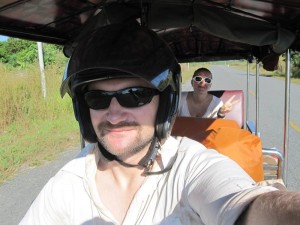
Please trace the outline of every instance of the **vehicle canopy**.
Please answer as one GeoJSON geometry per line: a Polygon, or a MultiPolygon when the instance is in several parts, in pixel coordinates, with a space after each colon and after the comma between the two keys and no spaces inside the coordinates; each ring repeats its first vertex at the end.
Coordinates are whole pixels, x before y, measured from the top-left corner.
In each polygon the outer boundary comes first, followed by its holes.
{"type": "Polygon", "coordinates": [[[234,1],[216,0],[112,0],[41,0],[27,1],[19,0],[17,1],[8,1],[0,4],[0,34],[25,39],[57,44],[65,46],[64,53],[69,56],[80,37],[90,30],[110,23],[125,22],[132,19],[138,20],[141,24],[154,30],[168,43],[175,54],[179,62],[198,62],[237,59],[245,59],[252,60],[254,56],[268,70],[276,69],[279,56],[289,48],[295,50],[300,50],[300,3],[296,0],[279,1],[275,0],[238,0],[234,1]]]}
{"type": "MultiPolygon", "coordinates": [[[[189,62],[200,62],[241,59],[245,59],[251,63],[253,59],[262,64],[264,69],[271,71],[277,69],[279,57],[288,50],[300,51],[300,2],[296,0],[287,0],[283,1],[273,0],[238,0],[232,1],[216,0],[81,0],[19,0],[0,3],[0,34],[29,40],[64,45],[64,54],[69,58],[81,38],[94,29],[108,24],[123,23],[134,20],[158,33],[168,44],[180,63],[189,62]]],[[[284,135],[288,132],[284,131],[284,135]]]]}

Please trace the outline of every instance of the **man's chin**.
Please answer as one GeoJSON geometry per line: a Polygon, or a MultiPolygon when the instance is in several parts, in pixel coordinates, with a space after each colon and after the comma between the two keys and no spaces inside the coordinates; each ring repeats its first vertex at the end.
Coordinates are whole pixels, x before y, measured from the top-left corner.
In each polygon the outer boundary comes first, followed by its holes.
{"type": "Polygon", "coordinates": [[[124,154],[128,151],[130,145],[131,147],[132,145],[132,143],[129,143],[128,140],[124,141],[117,140],[119,141],[106,141],[103,145],[110,153],[118,156],[124,154]]]}

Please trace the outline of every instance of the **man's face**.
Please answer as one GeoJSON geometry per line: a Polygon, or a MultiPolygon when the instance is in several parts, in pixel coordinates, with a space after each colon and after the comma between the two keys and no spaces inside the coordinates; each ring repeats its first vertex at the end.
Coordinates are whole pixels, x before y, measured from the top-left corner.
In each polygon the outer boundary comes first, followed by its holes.
{"type": "MultiPolygon", "coordinates": [[[[131,156],[139,152],[147,151],[154,135],[154,129],[159,100],[159,96],[155,95],[150,103],[144,105],[139,107],[128,108],[121,106],[117,99],[113,97],[108,107],[109,108],[96,110],[90,109],[90,114],[93,127],[100,143],[112,154],[116,155],[120,158],[123,158],[131,156]]],[[[96,82],[89,85],[89,90],[115,91],[130,87],[149,87],[145,81],[137,78],[128,78],[124,79],[115,79],[96,82]]]]}
{"type": "Polygon", "coordinates": [[[210,74],[206,72],[202,72],[198,73],[195,77],[201,77],[201,78],[197,78],[200,80],[202,77],[202,80],[201,82],[197,82],[192,79],[191,83],[195,92],[207,92],[210,88],[212,83],[209,83],[205,82],[205,78],[210,78],[210,79],[212,78],[211,74],[210,74]]]}

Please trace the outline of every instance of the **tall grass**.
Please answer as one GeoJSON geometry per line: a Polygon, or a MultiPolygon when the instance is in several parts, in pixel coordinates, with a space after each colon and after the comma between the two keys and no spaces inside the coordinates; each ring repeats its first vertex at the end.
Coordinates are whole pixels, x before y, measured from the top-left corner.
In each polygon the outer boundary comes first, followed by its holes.
{"type": "MultiPolygon", "coordinates": [[[[259,72],[260,75],[267,76],[285,76],[285,67],[286,69],[284,58],[283,56],[280,56],[277,67],[278,67],[276,70],[272,71],[268,71],[264,69],[262,63],[260,63],[259,72]]],[[[231,61],[230,64],[231,67],[239,69],[245,71],[247,70],[247,64],[245,60],[234,60],[236,61],[231,61]]],[[[254,62],[252,63],[250,63],[249,70],[250,70],[249,72],[253,74],[256,74],[256,63],[254,62]]]]}
{"type": "MultiPolygon", "coordinates": [[[[11,177],[18,171],[25,166],[35,166],[41,164],[43,161],[52,159],[59,152],[71,147],[79,146],[80,138],[79,130],[77,122],[74,118],[71,100],[67,95],[64,99],[61,99],[59,92],[63,71],[62,65],[56,65],[46,68],[46,78],[47,96],[43,99],[40,81],[40,72],[38,66],[33,66],[26,70],[9,70],[0,63],[0,116],[0,183],[11,177]]],[[[181,63],[182,71],[182,79],[183,83],[190,79],[194,71],[200,67],[210,67],[209,63],[181,63]]],[[[245,63],[237,63],[236,67],[245,67],[245,63]]]]}
{"type": "MultiPolygon", "coordinates": [[[[77,122],[74,117],[71,99],[67,96],[62,100],[59,91],[64,67],[60,65],[56,65],[46,68],[45,74],[46,78],[47,95],[45,100],[42,95],[40,76],[40,72],[38,66],[33,66],[25,70],[9,70],[0,63],[0,72],[1,76],[0,83],[0,146],[0,183],[11,177],[22,168],[29,166],[35,166],[41,164],[44,160],[49,160],[56,156],[58,152],[62,151],[70,147],[79,146],[80,139],[79,128],[77,122]]],[[[199,64],[182,64],[183,75],[183,80],[189,79],[196,68],[200,66],[199,64]]]]}
{"type": "Polygon", "coordinates": [[[57,153],[70,147],[79,145],[79,130],[77,122],[74,118],[73,114],[73,110],[70,98],[66,97],[62,100],[59,94],[59,90],[63,72],[63,69],[56,65],[45,69],[46,78],[47,96],[43,98],[41,89],[40,78],[40,72],[38,66],[32,67],[26,70],[21,71],[15,70],[12,71],[0,64],[0,72],[1,76],[0,83],[0,144],[0,183],[14,175],[22,166],[34,166],[40,164],[45,160],[53,158],[57,153]]]}

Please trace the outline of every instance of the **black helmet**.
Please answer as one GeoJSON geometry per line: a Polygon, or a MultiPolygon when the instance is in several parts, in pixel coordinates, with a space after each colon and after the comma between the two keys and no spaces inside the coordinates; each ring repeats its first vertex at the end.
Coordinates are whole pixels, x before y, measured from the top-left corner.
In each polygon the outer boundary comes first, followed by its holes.
{"type": "Polygon", "coordinates": [[[148,29],[137,24],[113,24],[96,29],[80,41],[78,45],[75,49],[69,61],[61,87],[61,96],[67,93],[72,97],[75,115],[78,122],[84,139],[90,142],[97,142],[97,137],[92,126],[88,107],[83,99],[83,91],[87,84],[91,82],[107,79],[130,77],[138,77],[145,80],[155,88],[161,92],[160,97],[160,102],[156,120],[156,137],[161,141],[168,137],[178,109],[181,87],[180,67],[175,57],[170,49],[167,45],[155,32],[148,29]]]}

